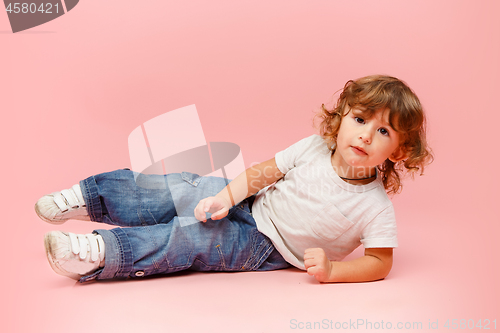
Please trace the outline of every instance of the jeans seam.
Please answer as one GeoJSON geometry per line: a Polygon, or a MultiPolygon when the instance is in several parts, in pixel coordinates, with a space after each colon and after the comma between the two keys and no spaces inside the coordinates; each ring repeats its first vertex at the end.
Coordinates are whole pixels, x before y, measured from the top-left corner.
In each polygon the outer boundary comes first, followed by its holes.
{"type": "Polygon", "coordinates": [[[114,254],[115,253],[119,253],[120,255],[120,260],[119,262],[117,271],[115,272],[115,276],[113,277],[116,277],[116,274],[122,270],[123,264],[123,256],[121,243],[119,242],[118,237],[115,236],[117,241],[113,243],[112,243],[115,250],[114,254]]]}
{"type": "Polygon", "coordinates": [[[218,252],[220,258],[221,264],[222,269],[224,270],[226,269],[226,265],[225,261],[221,248],[221,244],[217,244],[219,245],[216,245],[216,248],[218,252]]]}
{"type": "MultiPolygon", "coordinates": [[[[189,269],[192,265],[195,262],[191,263],[191,259],[193,252],[193,250],[192,250],[187,257],[187,263],[183,265],[179,265],[177,266],[171,265],[169,260],[167,254],[165,254],[165,258],[164,260],[167,264],[168,269],[172,268],[177,269],[181,268],[182,270],[189,269]]],[[[204,262],[198,259],[195,259],[202,262],[206,265],[204,262]]],[[[208,264],[207,266],[209,266],[208,264]]]]}
{"type": "Polygon", "coordinates": [[[121,256],[119,263],[117,272],[115,273],[115,277],[118,273],[120,276],[118,277],[124,277],[125,273],[128,278],[133,269],[133,257],[131,253],[131,262],[129,263],[126,262],[125,247],[122,241],[127,241],[127,246],[132,253],[132,247],[130,241],[125,233],[121,229],[117,228],[116,229],[109,230],[114,233],[117,240],[117,244],[119,248],[120,258],[121,256]],[[126,237],[121,237],[122,234],[126,237]]]}
{"type": "Polygon", "coordinates": [[[273,250],[273,248],[274,247],[270,246],[268,248],[256,262],[254,266],[253,265],[252,270],[254,270],[256,269],[262,264],[263,260],[262,258],[267,258],[273,250]]]}
{"type": "MultiPolygon", "coordinates": [[[[157,242],[155,238],[153,237],[153,233],[151,230],[149,225],[147,224],[146,223],[140,212],[140,210],[139,209],[137,213],[140,220],[141,220],[142,228],[146,228],[148,237],[149,237],[151,243],[154,244],[155,247],[157,247],[157,242]]],[[[159,270],[161,265],[160,266],[159,262],[154,259],[154,256],[152,259],[153,272],[159,270]]]]}
{"type": "Polygon", "coordinates": [[[154,221],[155,225],[158,224],[158,223],[155,218],[153,214],[151,212],[149,208],[147,210],[149,214],[153,221],[154,221]]]}
{"type": "Polygon", "coordinates": [[[91,218],[92,219],[94,219],[94,206],[92,202],[91,197],[90,191],[87,182],[86,178],[83,182],[84,186],[83,186],[85,191],[84,191],[86,195],[89,199],[86,203],[87,208],[87,212],[91,218]]]}
{"type": "MultiPolygon", "coordinates": [[[[169,251],[166,248],[163,252],[162,257],[164,257],[165,258],[161,261],[167,263],[168,271],[172,268],[177,269],[179,268],[188,269],[194,264],[194,260],[191,259],[195,250],[192,247],[191,250],[187,256],[185,264],[179,265],[172,265],[168,258],[169,251]]],[[[167,242],[168,243],[170,242],[170,238],[167,242]]]]}
{"type": "Polygon", "coordinates": [[[137,216],[141,224],[141,226],[145,226],[146,224],[144,218],[142,216],[141,212],[141,208],[140,206],[137,210],[137,216]]]}
{"type": "Polygon", "coordinates": [[[102,222],[103,217],[101,204],[98,193],[97,182],[94,176],[89,177],[80,181],[80,185],[86,206],[87,212],[91,220],[95,222],[102,222]],[[101,212],[101,216],[97,217],[96,212],[97,208],[101,212]],[[92,197],[94,192],[96,197],[92,197]]]}
{"type": "Polygon", "coordinates": [[[254,252],[256,251],[254,242],[255,238],[255,233],[252,229],[251,234],[251,240],[250,238],[251,246],[251,250],[250,248],[251,254],[247,259],[241,268],[243,270],[247,269],[247,264],[252,260],[254,256],[254,252]]]}

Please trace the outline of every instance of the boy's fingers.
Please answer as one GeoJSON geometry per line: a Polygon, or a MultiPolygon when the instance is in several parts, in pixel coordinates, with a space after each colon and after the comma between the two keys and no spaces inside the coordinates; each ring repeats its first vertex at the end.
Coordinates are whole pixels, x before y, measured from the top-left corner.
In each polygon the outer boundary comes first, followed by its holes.
{"type": "Polygon", "coordinates": [[[304,251],[304,256],[310,257],[314,256],[315,252],[316,254],[316,249],[314,248],[309,248],[304,251]]]}
{"type": "Polygon", "coordinates": [[[226,213],[227,211],[223,208],[221,209],[213,214],[212,213],[211,219],[216,220],[218,220],[226,216],[228,214],[226,213]]]}
{"type": "Polygon", "coordinates": [[[305,261],[304,259],[304,264],[306,269],[312,268],[312,267],[316,266],[316,264],[314,260],[312,259],[306,259],[305,261]]]}
{"type": "Polygon", "coordinates": [[[200,201],[197,206],[196,206],[194,211],[195,217],[195,218],[199,220],[199,221],[206,222],[206,213],[205,215],[206,210],[204,210],[204,202],[202,201],[200,201]]]}
{"type": "Polygon", "coordinates": [[[207,199],[204,204],[204,212],[208,212],[209,211],[212,204],[213,203],[211,199],[207,199]]]}

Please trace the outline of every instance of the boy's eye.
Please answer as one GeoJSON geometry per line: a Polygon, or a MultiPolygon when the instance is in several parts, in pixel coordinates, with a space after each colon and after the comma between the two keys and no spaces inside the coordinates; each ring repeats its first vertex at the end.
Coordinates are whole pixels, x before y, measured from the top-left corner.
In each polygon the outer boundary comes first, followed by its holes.
{"type": "Polygon", "coordinates": [[[358,123],[363,124],[364,123],[364,119],[357,117],[355,117],[355,121],[358,123]]]}
{"type": "Polygon", "coordinates": [[[380,128],[379,131],[382,135],[389,135],[389,131],[388,133],[387,129],[383,128],[380,128]]]}

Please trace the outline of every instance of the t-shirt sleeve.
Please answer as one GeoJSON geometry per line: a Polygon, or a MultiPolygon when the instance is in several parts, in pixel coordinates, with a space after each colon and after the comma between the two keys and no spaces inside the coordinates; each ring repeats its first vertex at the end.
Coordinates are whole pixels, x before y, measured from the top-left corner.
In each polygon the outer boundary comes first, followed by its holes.
{"type": "Polygon", "coordinates": [[[397,233],[397,229],[394,209],[392,204],[391,204],[380,213],[370,222],[367,225],[362,231],[360,240],[364,247],[365,248],[394,248],[398,246],[397,233]]]}
{"type": "Polygon", "coordinates": [[[275,158],[276,163],[279,170],[284,174],[296,166],[299,158],[303,158],[305,153],[313,146],[318,144],[322,142],[321,137],[317,135],[313,135],[299,141],[282,151],[276,153],[275,158]]]}

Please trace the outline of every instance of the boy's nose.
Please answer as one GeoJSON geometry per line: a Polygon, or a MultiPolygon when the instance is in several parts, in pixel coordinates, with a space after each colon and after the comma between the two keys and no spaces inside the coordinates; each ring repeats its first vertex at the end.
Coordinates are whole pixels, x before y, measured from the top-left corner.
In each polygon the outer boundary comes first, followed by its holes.
{"type": "Polygon", "coordinates": [[[361,133],[359,138],[365,143],[368,144],[372,143],[371,142],[372,136],[370,132],[369,131],[365,131],[361,133]]]}

